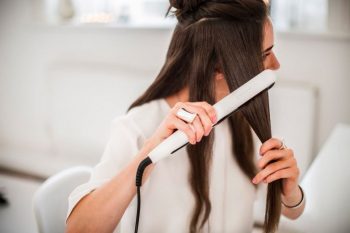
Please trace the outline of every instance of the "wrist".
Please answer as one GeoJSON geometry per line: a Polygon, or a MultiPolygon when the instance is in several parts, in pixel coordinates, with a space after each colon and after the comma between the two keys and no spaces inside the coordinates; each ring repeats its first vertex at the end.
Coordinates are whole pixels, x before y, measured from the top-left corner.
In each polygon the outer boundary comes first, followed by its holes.
{"type": "MultiPolygon", "coordinates": [[[[135,159],[133,160],[132,164],[134,172],[137,171],[141,162],[146,159],[149,154],[157,144],[155,144],[153,140],[149,139],[146,139],[143,145],[135,159]]],[[[154,165],[152,162],[150,165],[146,167],[143,174],[142,183],[143,183],[147,180],[149,175],[153,169],[154,165]]]]}
{"type": "Polygon", "coordinates": [[[153,149],[159,144],[158,140],[155,139],[151,137],[151,138],[146,139],[143,145],[143,149],[149,152],[153,149]]]}
{"type": "Polygon", "coordinates": [[[154,138],[149,138],[145,140],[141,149],[140,149],[138,157],[142,159],[146,158],[151,151],[159,144],[154,138]]]}
{"type": "Polygon", "coordinates": [[[291,200],[289,199],[295,199],[296,197],[300,197],[300,191],[299,186],[297,183],[294,188],[287,192],[289,193],[286,194],[282,192],[282,196],[283,198],[289,200],[287,199],[291,200]]]}
{"type": "Polygon", "coordinates": [[[282,195],[282,203],[285,207],[290,208],[296,208],[301,205],[304,200],[304,194],[302,189],[299,185],[288,195],[282,195]]]}

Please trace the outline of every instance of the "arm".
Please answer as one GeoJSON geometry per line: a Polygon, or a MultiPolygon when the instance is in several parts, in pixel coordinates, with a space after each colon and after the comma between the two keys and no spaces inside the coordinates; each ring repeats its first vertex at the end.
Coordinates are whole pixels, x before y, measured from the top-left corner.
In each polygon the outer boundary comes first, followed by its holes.
{"type": "MultiPolygon", "coordinates": [[[[262,169],[254,178],[252,181],[255,185],[261,182],[268,183],[272,182],[276,180],[282,179],[282,190],[281,199],[284,204],[290,206],[294,206],[300,202],[302,198],[302,193],[298,186],[299,170],[296,159],[294,157],[294,152],[290,149],[286,148],[283,143],[281,144],[280,140],[272,138],[263,143],[260,149],[260,153],[261,157],[258,162],[258,167],[262,169]]],[[[304,200],[298,208],[289,208],[281,204],[282,206],[282,214],[290,219],[296,219],[302,214],[305,207],[305,202],[304,200]]]]}
{"type": "MultiPolygon", "coordinates": [[[[108,182],[93,191],[80,200],[75,207],[67,220],[66,232],[102,232],[113,232],[131,201],[136,194],[135,177],[136,171],[139,164],[147,155],[154,146],[151,141],[147,141],[144,146],[134,160],[129,163],[123,170],[108,182]]],[[[154,166],[152,165],[145,170],[144,177],[144,181],[146,180],[154,166]]]]}
{"type": "MultiPolygon", "coordinates": [[[[305,196],[303,197],[301,191],[298,186],[294,191],[291,192],[289,196],[282,195],[282,202],[287,205],[289,206],[293,206],[297,205],[304,197],[305,200],[305,196]]],[[[293,220],[298,218],[303,212],[305,208],[305,201],[304,199],[303,201],[300,206],[299,206],[296,208],[289,208],[282,205],[282,214],[286,217],[293,220]]]]}
{"type": "MultiPolygon", "coordinates": [[[[80,200],[72,211],[67,220],[66,232],[70,233],[89,232],[113,232],[136,193],[135,178],[136,172],[139,164],[149,153],[155,147],[176,130],[180,130],[187,134],[190,144],[195,144],[200,141],[202,137],[208,135],[212,129],[212,125],[216,122],[216,113],[214,108],[206,102],[184,103],[179,102],[171,110],[167,116],[162,122],[155,132],[146,142],[136,157],[129,164],[110,180],[80,200]],[[192,126],[196,129],[195,133],[189,124],[177,117],[176,113],[181,108],[185,108],[190,111],[197,114],[192,126]]],[[[151,165],[147,167],[143,176],[144,183],[155,165],[151,165]]]]}

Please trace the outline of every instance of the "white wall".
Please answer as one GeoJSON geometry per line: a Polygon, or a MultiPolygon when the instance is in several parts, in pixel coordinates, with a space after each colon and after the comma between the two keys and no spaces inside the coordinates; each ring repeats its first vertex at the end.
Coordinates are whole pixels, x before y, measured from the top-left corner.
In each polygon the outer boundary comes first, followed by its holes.
{"type": "Polygon", "coordinates": [[[276,44],[276,52],[281,64],[279,72],[280,77],[288,81],[296,81],[317,87],[319,91],[319,110],[317,122],[317,129],[316,146],[317,152],[337,122],[350,123],[350,94],[349,90],[350,86],[350,36],[334,35],[311,35],[294,33],[277,33],[276,44]]]}
{"type": "Polygon", "coordinates": [[[0,44],[1,55],[0,60],[1,71],[0,82],[1,103],[0,108],[0,138],[1,144],[12,144],[18,146],[31,146],[47,148],[50,128],[47,124],[47,112],[50,108],[47,97],[47,77],[50,71],[66,64],[86,65],[88,69],[93,69],[88,65],[106,66],[131,70],[145,77],[154,78],[163,60],[170,34],[169,30],[137,30],[102,28],[95,27],[91,28],[50,27],[45,25],[31,24],[28,20],[31,16],[31,5],[27,3],[8,1],[2,1],[0,7],[0,15],[6,19],[1,21],[0,44]],[[16,16],[20,15],[21,19],[17,22],[11,22],[12,12],[16,12],[16,16]]]}
{"type": "MultiPolygon", "coordinates": [[[[30,1],[6,0],[0,2],[0,127],[0,157],[15,150],[21,159],[29,156],[27,154],[49,154],[53,157],[59,148],[55,141],[55,128],[52,124],[53,116],[52,102],[55,97],[50,94],[57,89],[69,93],[69,87],[61,86],[56,81],[61,69],[70,69],[72,77],[85,67],[94,75],[95,82],[99,71],[107,70],[114,70],[121,76],[125,75],[124,83],[133,78],[138,78],[143,82],[150,82],[155,76],[162,65],[171,33],[171,29],[133,29],[89,27],[79,28],[69,27],[49,26],[32,22],[34,12],[38,11],[30,1]]],[[[350,81],[350,37],[301,35],[286,33],[278,33],[276,40],[276,51],[281,63],[280,78],[292,82],[299,82],[306,86],[310,85],[319,89],[319,112],[316,121],[317,130],[315,140],[315,153],[319,148],[337,122],[350,123],[349,93],[350,81]]],[[[100,133],[101,139],[91,151],[85,151],[92,163],[97,159],[89,156],[95,154],[101,154],[101,147],[108,137],[110,119],[105,117],[100,125],[91,125],[96,128],[101,127],[100,133]]],[[[120,115],[125,109],[109,109],[109,115],[120,115]]],[[[78,92],[77,95],[82,95],[90,92],[86,89],[79,89],[86,92],[78,92]]],[[[113,72],[106,78],[113,78],[113,72]]],[[[61,117],[69,117],[69,112],[66,114],[61,117]]],[[[78,85],[72,81],[72,85],[78,85]]],[[[299,134],[303,134],[302,128],[299,134]]]]}

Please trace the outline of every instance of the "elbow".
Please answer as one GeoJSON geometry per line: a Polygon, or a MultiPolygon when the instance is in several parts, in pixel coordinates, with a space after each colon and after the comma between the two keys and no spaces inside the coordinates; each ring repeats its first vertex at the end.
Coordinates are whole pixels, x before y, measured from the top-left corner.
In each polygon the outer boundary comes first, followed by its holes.
{"type": "Polygon", "coordinates": [[[77,229],[76,229],[75,225],[72,223],[70,218],[68,218],[66,222],[65,233],[70,233],[77,232],[75,233],[81,232],[77,229]]]}
{"type": "Polygon", "coordinates": [[[86,233],[91,231],[88,231],[90,230],[84,229],[80,227],[75,224],[67,224],[65,229],[65,233],[84,233],[82,232],[86,233]]]}
{"type": "Polygon", "coordinates": [[[88,230],[83,228],[84,224],[78,224],[79,221],[74,221],[75,219],[70,216],[69,217],[66,222],[65,233],[73,233],[88,232],[88,230]]]}
{"type": "Polygon", "coordinates": [[[65,233],[94,233],[98,232],[101,233],[106,232],[111,232],[106,230],[105,228],[101,228],[101,226],[94,221],[91,221],[91,219],[85,219],[80,216],[70,216],[67,220],[66,222],[65,233]]]}

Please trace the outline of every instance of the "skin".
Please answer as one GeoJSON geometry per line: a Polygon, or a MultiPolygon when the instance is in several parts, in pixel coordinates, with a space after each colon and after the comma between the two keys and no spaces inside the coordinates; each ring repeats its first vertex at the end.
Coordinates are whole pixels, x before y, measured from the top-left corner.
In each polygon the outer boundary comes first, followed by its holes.
{"type": "MultiPolygon", "coordinates": [[[[146,140],[142,148],[130,163],[125,166],[121,171],[104,184],[83,197],[76,205],[67,220],[66,232],[72,232],[76,233],[81,232],[98,232],[102,233],[113,232],[136,193],[135,180],[135,175],[139,164],[148,154],[155,147],[176,130],[180,130],[187,134],[190,144],[195,144],[201,140],[203,136],[207,136],[211,132],[213,124],[217,122],[215,109],[209,104],[205,102],[188,102],[188,88],[184,89],[172,96],[167,97],[166,100],[171,108],[168,114],[160,124],[151,137],[146,140]],[[180,107],[198,114],[191,125],[177,117],[176,113],[180,107]]],[[[301,198],[301,193],[298,187],[299,170],[292,149],[286,149],[280,150],[281,141],[273,138],[264,143],[260,148],[261,157],[258,163],[261,170],[254,178],[254,183],[258,184],[265,181],[267,183],[278,179],[282,179],[283,187],[283,192],[282,199],[285,204],[292,205],[298,203],[301,198]],[[266,166],[272,159],[276,161],[266,166]]],[[[272,50],[272,46],[274,42],[272,25],[269,19],[267,20],[263,45],[264,64],[265,68],[275,70],[279,68],[279,63],[272,50]]],[[[224,77],[220,72],[215,73],[216,91],[216,101],[218,101],[228,94],[229,90],[224,77]]],[[[282,214],[289,218],[294,219],[301,215],[304,205],[296,209],[288,209],[282,206],[282,214]]],[[[146,168],[143,179],[143,183],[147,180],[154,167],[153,164],[146,168]]]]}

